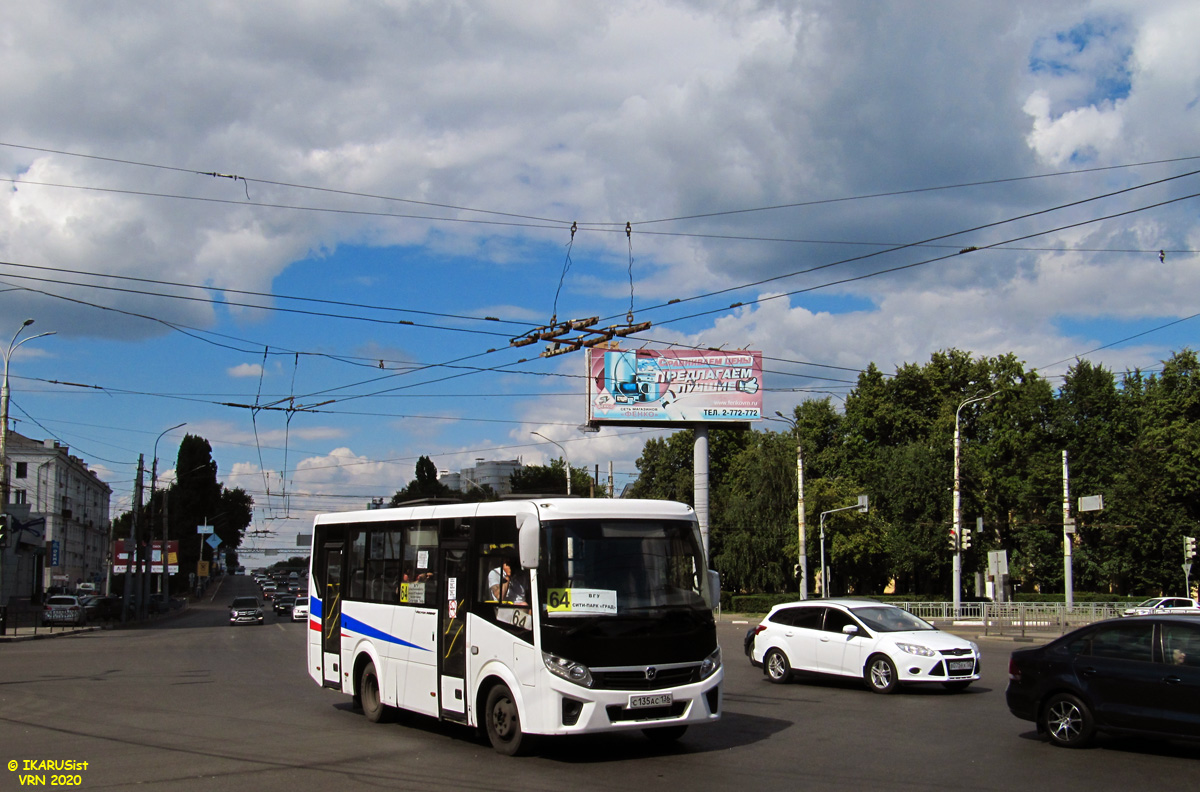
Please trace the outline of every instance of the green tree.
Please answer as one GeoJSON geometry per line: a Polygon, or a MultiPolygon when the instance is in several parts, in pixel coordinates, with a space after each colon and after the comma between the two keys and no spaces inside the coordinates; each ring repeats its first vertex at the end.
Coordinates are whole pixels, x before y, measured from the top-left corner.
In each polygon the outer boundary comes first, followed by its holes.
{"type": "MultiPolygon", "coordinates": [[[[510,476],[510,482],[514,494],[566,495],[566,462],[558,457],[545,466],[535,465],[524,465],[510,476]]],[[[594,481],[584,468],[571,467],[571,484],[572,494],[576,496],[587,496],[594,481]]]]}
{"type": "MultiPolygon", "coordinates": [[[[158,490],[152,495],[148,491],[140,522],[139,532],[144,539],[152,526],[152,538],[158,540],[164,512],[168,539],[177,541],[179,549],[179,573],[171,578],[172,589],[179,590],[185,586],[188,575],[197,569],[197,561],[202,558],[221,562],[197,531],[197,525],[212,525],[227,551],[238,548],[253,517],[253,498],[240,488],[227,488],[217,480],[218,467],[212,456],[211,445],[203,437],[187,434],[180,443],[175,465],[175,480],[165,487],[160,476],[158,490]]],[[[128,512],[116,520],[127,534],[132,514],[128,512]]]]}
{"type": "Polygon", "coordinates": [[[404,488],[396,492],[391,499],[390,505],[394,507],[406,502],[427,499],[459,497],[459,493],[438,480],[438,471],[436,465],[426,456],[420,456],[415,466],[414,477],[404,488]]]}

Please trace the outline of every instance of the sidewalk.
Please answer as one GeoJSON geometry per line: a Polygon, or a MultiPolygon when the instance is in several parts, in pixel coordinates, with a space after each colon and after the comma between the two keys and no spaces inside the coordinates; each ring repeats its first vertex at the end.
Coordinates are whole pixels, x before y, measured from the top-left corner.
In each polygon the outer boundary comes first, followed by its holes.
{"type": "Polygon", "coordinates": [[[104,630],[139,628],[187,612],[191,605],[190,600],[184,600],[183,606],[152,615],[141,621],[131,620],[123,623],[119,621],[106,621],[78,626],[53,625],[43,626],[40,620],[40,610],[24,610],[14,614],[10,609],[9,620],[5,634],[0,636],[0,643],[46,639],[104,630]]]}

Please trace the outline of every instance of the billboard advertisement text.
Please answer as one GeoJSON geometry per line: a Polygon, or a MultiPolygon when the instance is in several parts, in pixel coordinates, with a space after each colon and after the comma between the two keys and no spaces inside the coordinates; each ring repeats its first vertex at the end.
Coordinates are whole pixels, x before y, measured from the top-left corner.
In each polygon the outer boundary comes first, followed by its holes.
{"type": "Polygon", "coordinates": [[[588,374],[589,420],[594,423],[614,422],[656,425],[664,423],[734,423],[760,420],[762,409],[762,375],[761,352],[723,352],[684,350],[614,350],[590,349],[587,360],[588,374]]]}

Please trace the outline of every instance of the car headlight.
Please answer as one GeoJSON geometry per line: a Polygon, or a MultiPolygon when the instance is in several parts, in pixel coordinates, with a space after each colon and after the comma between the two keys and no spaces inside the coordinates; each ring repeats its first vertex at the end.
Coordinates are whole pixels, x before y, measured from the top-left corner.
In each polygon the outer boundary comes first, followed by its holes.
{"type": "Polygon", "coordinates": [[[722,662],[721,651],[719,647],[702,662],[700,669],[700,676],[702,680],[709,677],[721,668],[722,662]]]}
{"type": "Polygon", "coordinates": [[[550,672],[570,682],[586,687],[591,687],[594,681],[587,666],[550,653],[542,651],[543,661],[550,672]]]}
{"type": "Polygon", "coordinates": [[[910,654],[926,657],[934,657],[938,654],[933,650],[927,647],[921,645],[905,643],[895,643],[900,650],[910,654]]]}
{"type": "Polygon", "coordinates": [[[972,641],[968,641],[970,648],[977,658],[981,656],[981,652],[978,645],[972,641]]]}

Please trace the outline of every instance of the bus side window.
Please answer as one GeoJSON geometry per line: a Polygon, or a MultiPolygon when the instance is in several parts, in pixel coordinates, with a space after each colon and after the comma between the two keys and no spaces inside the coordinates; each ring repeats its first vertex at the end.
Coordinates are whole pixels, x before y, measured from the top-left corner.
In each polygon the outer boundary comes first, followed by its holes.
{"type": "Polygon", "coordinates": [[[436,522],[424,521],[408,531],[407,542],[405,550],[405,563],[412,568],[413,579],[408,586],[410,604],[428,606],[438,603],[438,582],[435,574],[437,561],[438,527],[436,522]]]}
{"type": "Polygon", "coordinates": [[[478,614],[489,621],[527,640],[532,637],[532,624],[529,604],[532,593],[529,589],[530,577],[528,571],[519,566],[518,533],[515,516],[476,518],[475,537],[477,548],[478,614]]]}

